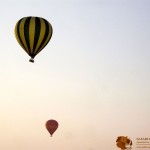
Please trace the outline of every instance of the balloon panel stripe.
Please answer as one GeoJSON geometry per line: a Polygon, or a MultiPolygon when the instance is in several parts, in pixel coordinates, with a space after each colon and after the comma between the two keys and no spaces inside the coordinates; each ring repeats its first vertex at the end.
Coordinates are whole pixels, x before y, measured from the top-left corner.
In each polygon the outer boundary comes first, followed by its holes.
{"type": "Polygon", "coordinates": [[[21,19],[17,24],[15,28],[15,35],[17,40],[21,47],[25,50],[25,47],[20,36],[20,32],[19,32],[21,19]]]}
{"type": "Polygon", "coordinates": [[[44,37],[46,29],[45,23],[43,18],[39,18],[40,20],[41,28],[38,41],[36,45],[36,47],[34,53],[35,55],[44,37]]]}
{"type": "Polygon", "coordinates": [[[48,23],[44,18],[43,20],[45,23],[45,33],[40,45],[39,46],[37,49],[36,54],[37,55],[42,49],[42,47],[45,42],[46,41],[49,30],[48,27],[48,23]]]}
{"type": "Polygon", "coordinates": [[[30,54],[34,53],[33,52],[34,39],[35,33],[35,18],[33,17],[32,16],[30,21],[29,28],[29,34],[30,48],[30,54]]]}
{"type": "Polygon", "coordinates": [[[24,29],[24,35],[26,43],[28,48],[28,52],[31,57],[30,45],[29,36],[29,28],[31,17],[29,17],[25,20],[24,29]]]}
{"type": "Polygon", "coordinates": [[[27,17],[23,19],[22,20],[20,23],[19,29],[20,35],[21,38],[25,48],[26,51],[29,55],[28,49],[25,38],[24,31],[24,25],[27,18],[27,17]]]}
{"type": "Polygon", "coordinates": [[[35,19],[35,29],[34,42],[32,55],[35,55],[35,51],[39,38],[41,30],[41,23],[39,18],[37,16],[35,19]]]}
{"type": "Polygon", "coordinates": [[[44,37],[36,53],[37,54],[44,48],[49,41],[51,37],[52,36],[48,36],[49,34],[52,35],[52,28],[49,28],[52,26],[44,19],[43,19],[45,23],[46,29],[44,37]]]}
{"type": "MultiPolygon", "coordinates": [[[[24,26],[25,20],[28,18],[24,18],[22,19],[21,19],[19,24],[18,25],[18,32],[20,39],[20,41],[21,41],[25,51],[29,54],[28,52],[28,48],[25,40],[24,33],[24,26]]],[[[21,44],[20,42],[18,43],[21,44]]]]}
{"type": "Polygon", "coordinates": [[[52,35],[53,30],[51,24],[48,23],[49,28],[49,32],[47,38],[45,42],[42,46],[40,50],[37,52],[40,52],[47,44],[50,40],[52,35]]]}

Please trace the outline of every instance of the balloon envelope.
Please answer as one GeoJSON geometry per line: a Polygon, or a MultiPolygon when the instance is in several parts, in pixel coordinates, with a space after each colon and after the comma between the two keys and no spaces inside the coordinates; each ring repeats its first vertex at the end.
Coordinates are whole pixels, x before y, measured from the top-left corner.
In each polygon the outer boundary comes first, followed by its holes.
{"type": "Polygon", "coordinates": [[[52,136],[54,132],[55,132],[58,127],[58,122],[55,120],[51,120],[53,119],[49,120],[45,123],[46,130],[47,129],[51,136],[52,136]]]}
{"type": "Polygon", "coordinates": [[[30,57],[31,57],[30,62],[34,62],[34,57],[47,45],[50,40],[51,39],[53,30],[51,25],[46,19],[39,17],[34,17],[28,16],[30,17],[25,17],[21,19],[16,23],[15,30],[15,36],[17,40],[20,45],[30,57]]]}

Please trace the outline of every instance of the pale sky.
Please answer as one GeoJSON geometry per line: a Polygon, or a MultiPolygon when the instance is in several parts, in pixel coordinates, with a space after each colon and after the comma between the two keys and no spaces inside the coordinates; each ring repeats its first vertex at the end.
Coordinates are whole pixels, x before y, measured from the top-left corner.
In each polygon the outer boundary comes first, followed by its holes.
{"type": "MultiPolygon", "coordinates": [[[[116,146],[115,140],[121,135],[130,137],[134,144],[137,137],[148,137],[150,134],[150,82],[149,78],[150,74],[150,0],[13,0],[4,0],[0,6],[0,48],[1,52],[0,59],[0,92],[0,142],[0,150],[7,150],[102,150],[120,150],[116,146]],[[35,64],[29,62],[29,57],[16,41],[14,33],[14,28],[17,21],[21,18],[27,16],[38,16],[47,19],[52,25],[54,31],[50,42],[35,58],[35,64]],[[51,138],[45,127],[45,122],[49,119],[56,119],[59,124],[58,129],[51,138]]],[[[133,146],[133,150],[137,149],[133,146]]]]}

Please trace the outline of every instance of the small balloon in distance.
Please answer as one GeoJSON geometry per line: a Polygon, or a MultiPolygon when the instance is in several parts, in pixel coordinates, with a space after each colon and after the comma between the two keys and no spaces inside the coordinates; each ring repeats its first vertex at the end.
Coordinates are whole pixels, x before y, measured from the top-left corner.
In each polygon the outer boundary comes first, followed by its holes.
{"type": "Polygon", "coordinates": [[[56,120],[51,119],[47,121],[46,120],[45,126],[51,136],[52,136],[55,131],[57,130],[58,126],[58,122],[56,120]]]}

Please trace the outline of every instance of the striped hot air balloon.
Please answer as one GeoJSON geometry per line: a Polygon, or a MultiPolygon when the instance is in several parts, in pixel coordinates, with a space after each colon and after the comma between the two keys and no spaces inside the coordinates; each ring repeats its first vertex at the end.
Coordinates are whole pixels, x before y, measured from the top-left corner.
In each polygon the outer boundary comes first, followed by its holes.
{"type": "Polygon", "coordinates": [[[51,24],[45,19],[40,17],[36,17],[28,16],[30,17],[25,17],[21,19],[16,23],[15,30],[15,36],[17,40],[20,45],[31,58],[29,61],[32,62],[34,62],[34,57],[47,45],[50,40],[52,36],[53,30],[51,24]]]}

